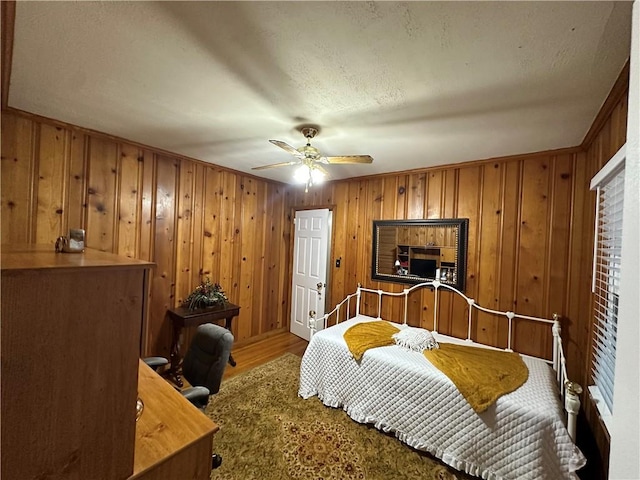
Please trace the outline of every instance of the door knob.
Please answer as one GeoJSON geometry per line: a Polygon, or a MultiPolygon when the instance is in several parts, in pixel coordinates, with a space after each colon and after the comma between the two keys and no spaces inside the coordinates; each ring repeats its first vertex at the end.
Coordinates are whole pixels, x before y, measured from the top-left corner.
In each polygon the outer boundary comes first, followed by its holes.
{"type": "Polygon", "coordinates": [[[315,318],[316,312],[315,310],[310,310],[309,313],[309,317],[315,318]]]}
{"type": "Polygon", "coordinates": [[[321,291],[323,287],[323,283],[322,282],[318,282],[317,285],[317,290],[320,291],[321,291]]]}

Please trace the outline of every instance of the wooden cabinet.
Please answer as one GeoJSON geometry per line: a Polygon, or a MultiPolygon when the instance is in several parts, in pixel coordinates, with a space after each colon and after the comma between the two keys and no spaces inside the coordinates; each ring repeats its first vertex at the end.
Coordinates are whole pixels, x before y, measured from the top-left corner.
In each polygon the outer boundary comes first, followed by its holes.
{"type": "Polygon", "coordinates": [[[456,253],[456,247],[446,247],[426,245],[397,245],[396,250],[396,259],[399,263],[399,267],[396,263],[396,274],[415,276],[432,279],[436,277],[436,272],[439,268],[441,275],[441,280],[452,280],[455,271],[456,253]]]}
{"type": "Polygon", "coordinates": [[[406,274],[426,278],[435,278],[436,271],[440,266],[441,248],[421,245],[397,245],[397,259],[400,263],[400,267],[406,270],[406,274]]]}
{"type": "Polygon", "coordinates": [[[1,427],[2,445],[1,478],[12,479],[60,478],[73,480],[100,479],[126,479],[133,473],[138,369],[141,332],[146,305],[148,271],[153,264],[88,249],[82,254],[56,254],[51,245],[35,246],[2,245],[1,257],[2,304],[1,345],[2,374],[1,427]]]}

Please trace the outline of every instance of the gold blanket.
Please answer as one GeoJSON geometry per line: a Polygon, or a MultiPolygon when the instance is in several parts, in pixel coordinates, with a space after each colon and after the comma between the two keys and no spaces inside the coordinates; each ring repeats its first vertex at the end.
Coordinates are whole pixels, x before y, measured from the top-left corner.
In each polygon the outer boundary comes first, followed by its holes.
{"type": "Polygon", "coordinates": [[[355,359],[359,361],[367,349],[372,348],[391,345],[395,344],[392,335],[400,331],[399,329],[385,321],[374,321],[370,322],[359,323],[349,328],[343,335],[349,349],[355,359]]]}
{"type": "Polygon", "coordinates": [[[424,354],[429,361],[449,377],[475,411],[481,413],[491,405],[502,395],[512,392],[522,385],[528,379],[528,370],[519,354],[515,353],[447,343],[440,343],[439,349],[425,350],[424,354]]]}

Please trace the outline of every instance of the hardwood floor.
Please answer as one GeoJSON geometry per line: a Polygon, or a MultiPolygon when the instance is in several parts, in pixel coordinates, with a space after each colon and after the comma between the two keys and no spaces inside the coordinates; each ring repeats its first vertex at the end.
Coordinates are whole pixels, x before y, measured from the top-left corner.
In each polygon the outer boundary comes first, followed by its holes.
{"type": "Polygon", "coordinates": [[[246,371],[277,358],[287,352],[302,356],[308,344],[307,341],[289,332],[282,332],[257,341],[253,343],[232,348],[232,354],[236,362],[236,367],[227,366],[224,375],[223,380],[246,371]]]}

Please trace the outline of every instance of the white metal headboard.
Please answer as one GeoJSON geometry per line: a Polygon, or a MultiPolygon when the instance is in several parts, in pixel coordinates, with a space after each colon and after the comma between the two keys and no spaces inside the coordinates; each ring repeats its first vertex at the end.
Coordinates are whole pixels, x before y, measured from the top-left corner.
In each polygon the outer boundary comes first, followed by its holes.
{"type": "Polygon", "coordinates": [[[325,328],[330,320],[335,319],[336,324],[343,320],[349,320],[351,309],[351,301],[355,298],[355,316],[360,315],[360,307],[363,294],[373,294],[378,296],[377,319],[381,321],[382,301],[383,296],[398,297],[404,297],[403,324],[407,324],[408,302],[408,295],[415,290],[423,288],[434,289],[433,331],[438,333],[438,306],[439,290],[443,289],[451,291],[463,298],[469,306],[468,315],[467,337],[466,342],[481,344],[471,339],[473,313],[474,309],[506,319],[508,323],[508,338],[506,351],[512,351],[513,320],[517,318],[546,324],[550,326],[553,341],[552,360],[540,358],[552,365],[556,373],[556,378],[561,396],[567,413],[567,428],[571,437],[575,443],[576,423],[580,405],[581,386],[568,379],[566,369],[566,360],[562,344],[560,320],[558,314],[553,313],[553,319],[549,319],[518,314],[510,311],[504,312],[491,309],[478,305],[474,300],[450,285],[435,280],[418,284],[399,292],[390,292],[365,288],[359,284],[355,293],[346,296],[333,310],[319,318],[310,315],[308,322],[311,337],[315,334],[319,323],[325,328]],[[341,320],[341,312],[346,305],[346,311],[345,318],[341,320]]]}

